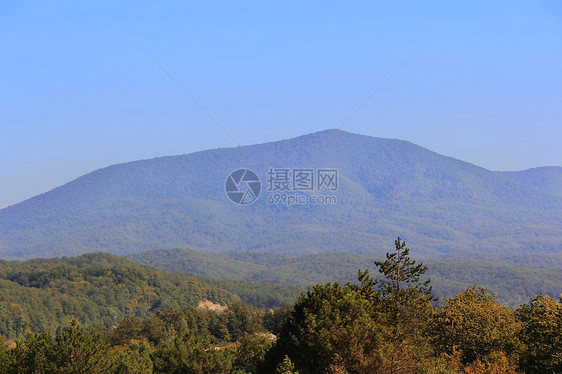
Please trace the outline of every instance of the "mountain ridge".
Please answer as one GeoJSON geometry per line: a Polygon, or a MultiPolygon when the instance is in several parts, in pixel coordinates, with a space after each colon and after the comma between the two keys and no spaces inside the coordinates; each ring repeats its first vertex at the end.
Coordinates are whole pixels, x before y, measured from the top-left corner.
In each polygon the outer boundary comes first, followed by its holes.
{"type": "Polygon", "coordinates": [[[426,256],[443,256],[473,253],[495,255],[510,247],[515,254],[530,250],[550,259],[562,249],[562,198],[511,174],[493,171],[431,151],[407,141],[372,137],[348,133],[340,130],[328,130],[285,140],[242,147],[222,148],[175,156],[166,156],[113,165],[89,173],[59,187],[18,204],[0,210],[0,257],[13,258],[48,257],[98,251],[125,254],[155,248],[189,247],[206,251],[257,250],[303,253],[345,250],[358,253],[369,253],[400,235],[422,247],[426,256]],[[224,191],[224,182],[229,172],[242,167],[256,170],[262,182],[262,195],[266,184],[268,168],[336,168],[339,173],[338,203],[332,206],[306,205],[284,206],[268,204],[264,195],[249,206],[237,206],[228,200],[224,191]]]}

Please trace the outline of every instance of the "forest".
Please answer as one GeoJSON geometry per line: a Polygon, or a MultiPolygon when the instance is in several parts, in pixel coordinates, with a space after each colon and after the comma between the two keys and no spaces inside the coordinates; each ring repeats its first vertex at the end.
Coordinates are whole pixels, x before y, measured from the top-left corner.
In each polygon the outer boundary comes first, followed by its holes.
{"type": "Polygon", "coordinates": [[[159,311],[197,306],[200,301],[206,300],[224,305],[242,301],[261,308],[270,308],[294,302],[304,287],[263,284],[236,281],[220,280],[189,275],[183,272],[163,271],[139,264],[124,258],[104,253],[93,253],[74,257],[69,257],[20,261],[0,261],[0,335],[10,338],[23,336],[26,332],[38,333],[42,332],[57,333],[74,319],[82,324],[108,328],[127,317],[146,318],[159,311]]]}
{"type": "MultiPolygon", "coordinates": [[[[138,252],[127,257],[137,262],[165,270],[176,270],[196,275],[220,287],[227,286],[219,279],[240,280],[247,282],[288,285],[301,285],[300,290],[317,283],[357,281],[357,269],[368,267],[376,260],[383,258],[385,251],[378,251],[369,255],[362,255],[349,252],[335,252],[311,254],[286,253],[257,251],[232,251],[224,253],[208,253],[186,248],[160,249],[138,252]]],[[[523,265],[485,261],[475,256],[468,258],[422,258],[428,269],[425,275],[431,278],[435,294],[441,301],[477,284],[495,294],[500,304],[515,308],[542,292],[556,299],[560,295],[562,280],[562,267],[559,261],[553,261],[547,266],[532,264],[532,258],[523,265]]],[[[240,295],[248,288],[238,286],[234,292],[240,295]]],[[[229,282],[228,286],[232,286],[236,282],[229,282]]]]}
{"type": "MultiPolygon", "coordinates": [[[[3,331],[0,343],[0,373],[223,373],[227,374],[278,373],[562,373],[562,301],[541,293],[516,308],[505,307],[485,288],[474,286],[443,300],[436,300],[425,265],[412,259],[405,243],[399,237],[385,257],[374,263],[376,272],[358,269],[357,282],[317,284],[301,294],[296,302],[272,308],[249,305],[234,293],[186,275],[175,274],[176,280],[167,274],[108,255],[101,255],[101,261],[89,262],[85,258],[27,261],[23,263],[3,263],[0,269],[2,281],[37,290],[37,305],[48,305],[47,291],[57,299],[49,305],[52,315],[44,315],[44,319],[59,318],[42,331],[34,331],[30,322],[40,323],[40,317],[30,315],[33,305],[27,310],[20,306],[19,325],[3,331]],[[96,300],[106,296],[106,305],[86,321],[81,313],[66,313],[67,304],[64,295],[96,300]],[[137,301],[133,287],[139,287],[146,298],[137,301]],[[212,302],[213,308],[200,307],[197,302],[204,299],[212,302]],[[130,316],[136,302],[144,306],[130,316]],[[109,298],[122,300],[117,309],[109,298]],[[102,323],[93,323],[102,310],[102,323]],[[170,295],[158,302],[158,295],[170,295]],[[119,273],[120,266],[127,270],[119,273]]],[[[12,308],[9,313],[3,311],[5,320],[19,307],[14,294],[5,293],[2,285],[1,308],[12,308]]]]}

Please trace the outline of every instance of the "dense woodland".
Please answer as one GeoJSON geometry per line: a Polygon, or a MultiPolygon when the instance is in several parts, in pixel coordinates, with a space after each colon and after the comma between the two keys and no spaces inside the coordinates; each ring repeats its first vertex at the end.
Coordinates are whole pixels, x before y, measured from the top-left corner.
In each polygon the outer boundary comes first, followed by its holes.
{"type": "Polygon", "coordinates": [[[96,253],[69,258],[28,260],[23,262],[15,261],[0,261],[0,334],[9,338],[21,336],[28,332],[42,332],[57,333],[74,319],[82,324],[109,328],[126,317],[146,318],[158,311],[197,306],[200,301],[208,300],[225,305],[243,301],[261,308],[269,308],[295,302],[303,287],[257,284],[250,284],[246,282],[221,280],[191,276],[182,272],[160,271],[117,256],[101,253],[96,253]]]}
{"type": "MultiPolygon", "coordinates": [[[[514,310],[500,304],[486,289],[473,286],[451,298],[435,302],[430,282],[424,276],[428,268],[410,259],[409,250],[399,238],[384,260],[374,262],[380,277],[373,277],[368,270],[359,271],[357,282],[317,284],[299,297],[296,303],[272,309],[260,309],[242,302],[233,293],[190,278],[178,278],[171,282],[159,279],[156,272],[143,287],[147,293],[171,290],[185,296],[185,305],[164,303],[146,313],[97,324],[63,320],[65,327],[53,332],[31,332],[11,338],[3,337],[0,346],[0,373],[301,373],[562,373],[562,303],[542,293],[514,310]],[[198,308],[193,301],[201,297],[224,305],[216,309],[198,308]]],[[[42,289],[49,283],[51,292],[76,296],[78,291],[86,293],[86,298],[98,299],[107,288],[109,297],[122,298],[130,303],[126,293],[116,294],[108,284],[121,284],[127,290],[127,279],[144,279],[141,275],[122,277],[117,283],[95,284],[102,291],[79,287],[98,278],[89,266],[76,264],[90,270],[81,274],[65,273],[60,260],[48,260],[52,269],[44,272],[44,277],[33,276],[33,264],[26,263],[30,271],[14,272],[14,263],[3,263],[1,279],[10,279],[42,289]],[[65,275],[77,289],[48,277],[56,269],[65,275]]],[[[102,279],[115,277],[119,273],[105,269],[102,279]]],[[[37,261],[37,269],[47,270],[43,261],[37,261]]],[[[151,274],[149,269],[138,265],[138,270],[151,274]]],[[[84,258],[77,258],[78,263],[84,262],[84,258]]],[[[2,291],[3,309],[6,304],[2,291]]]]}
{"type": "MultiPolygon", "coordinates": [[[[223,283],[217,278],[263,283],[309,286],[313,284],[339,281],[340,283],[357,282],[357,269],[371,266],[374,258],[380,260],[383,256],[360,255],[348,252],[337,252],[314,254],[294,254],[258,251],[237,251],[211,254],[190,249],[180,248],[176,249],[158,249],[133,254],[128,257],[138,262],[165,270],[177,270],[212,278],[204,278],[221,287],[223,283]]],[[[431,278],[434,292],[441,300],[452,297],[458,293],[476,284],[486,288],[497,296],[499,303],[515,308],[542,292],[557,299],[562,289],[562,262],[554,262],[547,266],[532,265],[530,260],[526,265],[512,265],[505,263],[496,263],[468,258],[456,259],[434,259],[424,260],[429,270],[425,273],[431,278]]],[[[244,292],[244,287],[238,287],[235,293],[244,292]]]]}

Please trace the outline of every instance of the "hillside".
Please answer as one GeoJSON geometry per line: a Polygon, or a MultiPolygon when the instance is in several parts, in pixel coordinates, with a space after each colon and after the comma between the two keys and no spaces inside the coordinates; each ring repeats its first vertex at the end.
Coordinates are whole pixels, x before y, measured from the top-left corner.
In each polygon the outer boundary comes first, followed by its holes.
{"type": "Polygon", "coordinates": [[[562,196],[562,167],[539,167],[520,171],[510,172],[501,172],[506,176],[516,181],[559,196],[562,196]]]}
{"type": "Polygon", "coordinates": [[[562,198],[499,172],[493,172],[462,161],[440,155],[406,141],[368,137],[335,130],[329,130],[287,140],[243,147],[212,150],[185,155],[164,157],[115,165],[95,171],[53,190],[0,211],[0,257],[9,259],[71,255],[95,251],[126,254],[157,248],[189,247],[208,252],[259,251],[308,254],[347,251],[359,254],[382,255],[381,249],[399,235],[417,246],[422,257],[435,259],[471,257],[499,262],[549,264],[562,259],[562,198]],[[292,205],[268,204],[265,189],[269,168],[326,168],[338,170],[338,190],[329,193],[337,198],[337,205],[292,205]],[[239,168],[249,168],[257,173],[262,182],[262,194],[255,203],[244,206],[234,204],[225,196],[224,186],[228,173],[239,168]]]}
{"type": "MultiPolygon", "coordinates": [[[[188,249],[168,249],[147,251],[130,255],[135,261],[167,270],[178,270],[193,274],[253,282],[277,284],[306,286],[317,283],[323,284],[327,282],[337,280],[341,283],[357,280],[357,269],[374,269],[374,261],[383,258],[347,253],[335,253],[304,255],[256,252],[229,252],[222,254],[209,254],[188,249]]],[[[556,299],[562,292],[562,267],[559,263],[548,267],[543,266],[498,264],[479,260],[465,259],[461,260],[433,260],[425,262],[435,294],[442,298],[453,297],[458,293],[475,285],[484,287],[497,295],[500,302],[511,307],[517,307],[542,292],[556,299]]],[[[411,246],[413,253],[417,253],[417,247],[411,246]]],[[[221,282],[217,280],[214,285],[221,287],[221,282]]]]}
{"type": "MultiPolygon", "coordinates": [[[[200,301],[207,300],[226,305],[243,300],[251,302],[260,307],[270,307],[294,302],[303,287],[263,286],[241,282],[221,282],[222,288],[210,284],[202,279],[179,272],[167,272],[141,265],[125,258],[103,253],[93,253],[71,258],[37,259],[20,262],[0,261],[0,335],[17,336],[29,332],[54,332],[74,319],[86,324],[110,327],[127,317],[145,318],[158,311],[197,306],[200,301]],[[224,288],[247,290],[242,298],[224,288]]],[[[209,282],[217,281],[209,278],[209,282]]]]}

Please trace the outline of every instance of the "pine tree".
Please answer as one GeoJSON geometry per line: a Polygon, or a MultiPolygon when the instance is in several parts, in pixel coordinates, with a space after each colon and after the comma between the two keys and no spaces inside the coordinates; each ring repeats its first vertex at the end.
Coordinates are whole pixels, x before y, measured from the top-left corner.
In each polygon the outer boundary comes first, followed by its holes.
{"type": "Polygon", "coordinates": [[[52,353],[55,342],[52,336],[46,332],[39,334],[28,334],[25,338],[18,340],[15,347],[8,352],[9,359],[2,373],[16,374],[23,373],[49,373],[55,371],[55,366],[52,360],[52,353]]]}
{"type": "Polygon", "coordinates": [[[378,279],[374,281],[374,286],[379,288],[384,296],[394,295],[403,289],[409,289],[420,295],[425,296],[427,300],[431,301],[436,299],[432,294],[432,287],[429,285],[430,281],[428,278],[425,282],[420,282],[420,277],[427,271],[427,267],[420,263],[416,265],[416,261],[410,260],[409,253],[409,248],[406,247],[406,243],[399,237],[395,241],[395,252],[386,254],[386,262],[375,261],[375,266],[377,266],[379,271],[384,277],[383,279],[378,279]]]}
{"type": "Polygon", "coordinates": [[[115,355],[111,348],[108,338],[100,333],[91,328],[82,328],[75,319],[55,340],[55,344],[51,354],[51,362],[54,362],[56,367],[55,373],[66,374],[88,373],[97,374],[113,373],[113,367],[115,355]]]}
{"type": "Polygon", "coordinates": [[[417,362],[430,354],[430,345],[428,337],[429,327],[433,310],[430,302],[436,299],[432,294],[429,278],[421,282],[420,277],[427,271],[427,267],[410,259],[409,250],[399,236],[395,242],[395,252],[387,253],[385,262],[375,261],[376,266],[384,278],[373,280],[368,276],[368,271],[359,273],[359,279],[365,289],[371,285],[379,292],[384,311],[387,319],[386,326],[386,338],[385,357],[382,372],[395,373],[412,372],[417,362]]]}

